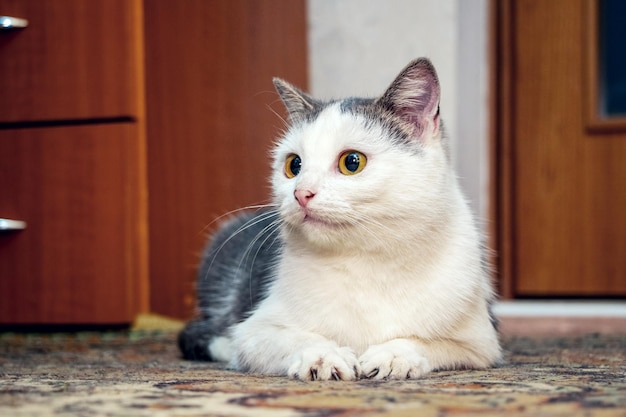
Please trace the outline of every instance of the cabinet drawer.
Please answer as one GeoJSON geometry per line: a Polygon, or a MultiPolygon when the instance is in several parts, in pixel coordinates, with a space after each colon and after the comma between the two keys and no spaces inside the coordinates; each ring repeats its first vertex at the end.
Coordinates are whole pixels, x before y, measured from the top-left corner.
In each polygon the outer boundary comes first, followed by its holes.
{"type": "Polygon", "coordinates": [[[140,0],[0,0],[0,14],[27,19],[29,24],[25,29],[0,30],[0,92],[2,99],[0,106],[0,123],[134,117],[139,113],[139,82],[142,69],[141,43],[142,31],[142,15],[140,0]]]}
{"type": "Polygon", "coordinates": [[[46,323],[129,323],[142,306],[142,300],[146,300],[146,251],[145,176],[143,172],[142,151],[135,123],[82,126],[0,130],[0,218],[18,219],[27,222],[26,230],[0,233],[0,324],[46,323]]]}

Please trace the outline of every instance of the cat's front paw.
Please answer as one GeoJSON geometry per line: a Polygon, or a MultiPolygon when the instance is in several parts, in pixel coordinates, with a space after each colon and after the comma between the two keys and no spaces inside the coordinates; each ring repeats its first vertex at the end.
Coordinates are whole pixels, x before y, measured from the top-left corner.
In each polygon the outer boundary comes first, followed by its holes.
{"type": "Polygon", "coordinates": [[[341,347],[325,345],[316,345],[306,349],[296,355],[294,361],[288,371],[288,375],[292,378],[296,379],[313,381],[318,380],[355,380],[360,374],[360,369],[359,362],[353,350],[347,347],[341,347]]]}
{"type": "Polygon", "coordinates": [[[411,341],[402,339],[396,339],[385,343],[369,347],[359,359],[362,375],[362,377],[378,380],[387,379],[412,379],[417,378],[427,373],[431,370],[430,366],[426,358],[419,354],[411,341]]]}

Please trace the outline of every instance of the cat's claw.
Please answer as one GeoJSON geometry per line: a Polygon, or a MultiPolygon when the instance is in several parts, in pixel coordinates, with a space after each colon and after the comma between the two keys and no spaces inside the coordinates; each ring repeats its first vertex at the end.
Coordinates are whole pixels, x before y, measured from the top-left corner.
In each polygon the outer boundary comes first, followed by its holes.
{"type": "Polygon", "coordinates": [[[363,374],[362,377],[366,379],[370,379],[375,377],[380,371],[380,369],[378,368],[374,368],[373,370],[366,374],[363,374]]]}
{"type": "Polygon", "coordinates": [[[296,379],[313,381],[322,380],[353,380],[357,379],[360,373],[360,367],[356,356],[353,350],[347,347],[341,347],[321,345],[308,348],[299,353],[290,367],[287,374],[292,378],[296,379]]]}
{"type": "Polygon", "coordinates": [[[422,357],[411,345],[411,341],[398,339],[383,344],[371,346],[359,359],[363,377],[376,380],[391,379],[414,379],[422,376],[430,371],[430,366],[426,358],[422,357]]]}
{"type": "MultiPolygon", "coordinates": [[[[303,379],[315,381],[318,380],[318,369],[316,368],[312,368],[309,370],[309,374],[304,377],[305,378],[300,378],[300,374],[295,374],[292,376],[296,379],[303,379]]],[[[331,372],[331,376],[330,379],[337,381],[342,380],[342,375],[336,368],[332,368],[331,372]]]]}

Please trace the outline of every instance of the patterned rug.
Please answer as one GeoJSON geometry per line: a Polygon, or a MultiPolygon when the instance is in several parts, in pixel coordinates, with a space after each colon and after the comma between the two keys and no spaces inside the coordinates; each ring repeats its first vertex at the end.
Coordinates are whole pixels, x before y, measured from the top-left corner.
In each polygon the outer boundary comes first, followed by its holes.
{"type": "Polygon", "coordinates": [[[553,338],[507,337],[503,340],[506,351],[506,363],[497,368],[484,371],[435,372],[418,381],[378,382],[363,380],[355,382],[299,382],[284,378],[242,374],[226,370],[214,364],[183,361],[177,352],[174,333],[159,331],[117,332],[61,334],[0,334],[0,416],[203,416],[326,416],[517,416],[626,416],[626,335],[593,335],[553,338]]]}

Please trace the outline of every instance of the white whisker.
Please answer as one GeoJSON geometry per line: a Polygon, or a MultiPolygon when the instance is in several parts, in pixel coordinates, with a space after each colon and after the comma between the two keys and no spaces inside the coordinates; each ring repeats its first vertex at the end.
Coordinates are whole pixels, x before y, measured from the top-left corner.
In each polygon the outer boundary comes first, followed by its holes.
{"type": "Polygon", "coordinates": [[[272,210],[254,217],[245,223],[241,226],[226,239],[222,243],[215,251],[211,253],[212,258],[210,263],[207,269],[206,268],[204,279],[208,276],[211,269],[217,256],[227,243],[231,241],[235,236],[253,226],[270,218],[279,215],[276,211],[272,210]]]}
{"type": "MultiPolygon", "coordinates": [[[[263,248],[270,237],[275,236],[273,241],[269,246],[273,246],[281,233],[279,233],[281,221],[279,220],[274,221],[265,227],[253,238],[244,252],[244,255],[239,263],[238,267],[240,269],[245,257],[246,262],[249,258],[250,252],[253,247],[260,239],[264,237],[254,254],[252,258],[251,265],[254,265],[260,251],[263,248]]],[[[252,301],[252,283],[253,279],[252,272],[252,268],[250,268],[249,283],[249,296],[252,301]]],[[[279,216],[277,212],[275,216],[279,216]]]]}
{"type": "Polygon", "coordinates": [[[264,204],[260,203],[256,204],[250,205],[232,210],[225,213],[217,217],[210,222],[200,230],[200,233],[204,232],[214,224],[218,222],[226,217],[239,213],[243,211],[252,210],[257,210],[265,208],[273,208],[276,206],[270,203],[264,204]]]}

